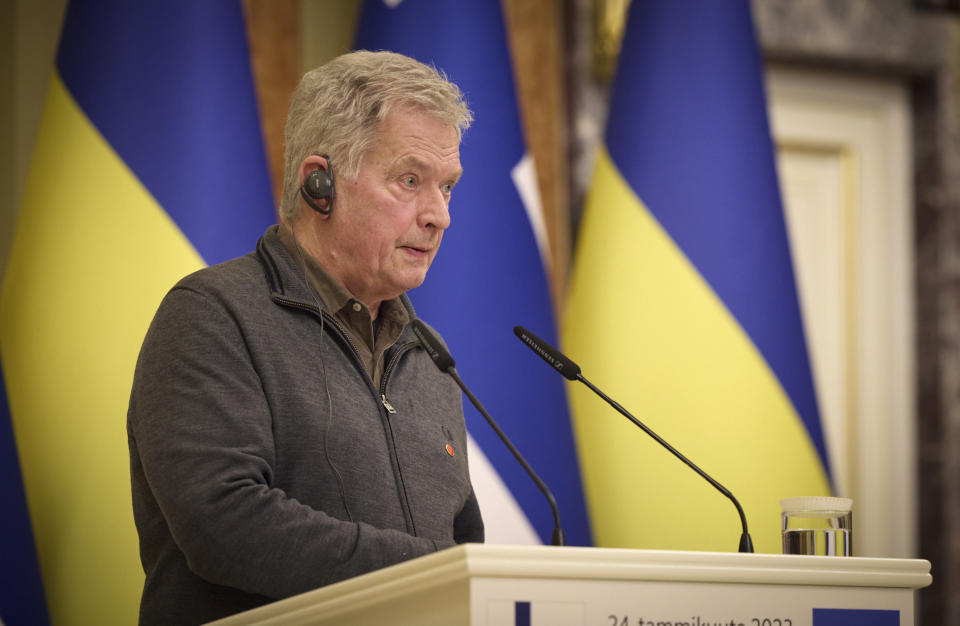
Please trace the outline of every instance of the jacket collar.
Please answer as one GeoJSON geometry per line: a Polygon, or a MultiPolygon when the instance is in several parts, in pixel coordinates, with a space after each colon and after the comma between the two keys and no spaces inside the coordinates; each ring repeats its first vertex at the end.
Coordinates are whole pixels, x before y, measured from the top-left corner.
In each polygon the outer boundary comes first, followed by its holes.
{"type": "MultiPolygon", "coordinates": [[[[255,253],[264,269],[271,294],[275,301],[280,300],[293,305],[326,311],[325,306],[309,286],[300,267],[280,240],[278,233],[279,225],[272,225],[258,241],[255,253]]],[[[417,317],[412,304],[406,294],[402,294],[399,299],[408,312],[411,321],[417,317]]]]}

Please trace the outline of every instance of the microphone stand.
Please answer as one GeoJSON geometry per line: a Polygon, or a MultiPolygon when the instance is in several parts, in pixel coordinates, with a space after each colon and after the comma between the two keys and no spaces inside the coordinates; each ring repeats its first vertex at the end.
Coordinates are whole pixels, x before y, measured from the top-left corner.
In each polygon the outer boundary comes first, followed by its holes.
{"type": "Polygon", "coordinates": [[[740,504],[732,493],[635,417],[619,404],[582,376],[580,367],[563,354],[538,337],[521,326],[516,326],[513,331],[520,340],[568,380],[581,382],[669,451],[706,480],[726,497],[732,501],[736,508],[740,518],[742,529],[739,545],[739,552],[754,553],[752,540],[749,534],[745,514],[740,504]]]}
{"type": "Polygon", "coordinates": [[[554,527],[552,537],[552,546],[565,546],[565,537],[560,522],[558,508],[554,496],[536,473],[485,409],[477,398],[462,381],[456,371],[455,367],[450,366],[446,371],[458,385],[473,405],[483,417],[531,478],[538,488],[547,499],[551,509],[554,521],[554,527]]]}
{"type": "Polygon", "coordinates": [[[565,538],[559,518],[559,513],[555,498],[546,485],[540,478],[481,404],[479,400],[469,389],[459,376],[455,368],[455,362],[447,349],[421,320],[416,319],[410,324],[420,343],[439,370],[448,374],[455,382],[513,455],[546,498],[551,509],[554,521],[554,528],[552,536],[552,545],[559,546],[565,546],[565,538]]]}
{"type": "Polygon", "coordinates": [[[576,373],[576,379],[584,384],[614,408],[687,465],[712,485],[722,494],[733,502],[739,515],[742,527],[742,532],[739,544],[739,552],[754,553],[752,540],[748,532],[745,514],[740,504],[733,494],[694,463],[653,431],[579,373],[576,373]]]}

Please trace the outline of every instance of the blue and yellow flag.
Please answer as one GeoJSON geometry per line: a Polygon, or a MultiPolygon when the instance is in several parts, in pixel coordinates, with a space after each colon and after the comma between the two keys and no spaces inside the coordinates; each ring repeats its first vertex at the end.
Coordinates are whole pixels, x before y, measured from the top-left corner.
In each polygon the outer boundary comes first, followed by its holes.
{"type": "Polygon", "coordinates": [[[22,479],[18,455],[14,439],[2,371],[0,367],[0,510],[0,554],[4,555],[0,568],[0,622],[6,626],[38,626],[49,622],[22,479]]]}
{"type": "MultiPolygon", "coordinates": [[[[134,624],[143,578],[132,515],[125,412],[138,349],[160,299],[179,277],[198,268],[249,252],[275,215],[254,92],[242,12],[238,2],[142,2],[74,0],[68,7],[0,301],[0,347],[13,425],[50,618],[56,624],[134,624]]],[[[0,569],[13,565],[0,557],[0,569]]]]}
{"type": "MultiPolygon", "coordinates": [[[[581,226],[563,334],[565,350],[591,380],[734,493],[743,504],[757,551],[779,552],[779,498],[829,493],[827,456],[806,348],[766,112],[761,60],[747,0],[715,1],[632,2],[612,95],[610,115],[581,226]]],[[[736,551],[740,534],[739,517],[730,501],[581,385],[573,385],[570,398],[596,544],[623,547],[736,551]]]]}
{"type": "MultiPolygon", "coordinates": [[[[463,90],[476,121],[463,137],[459,155],[465,172],[451,197],[451,225],[424,284],[409,294],[419,314],[439,330],[447,341],[461,376],[555,494],[568,543],[590,546],[591,536],[582,494],[581,479],[562,379],[530,359],[532,355],[513,335],[513,326],[524,325],[549,340],[557,334],[543,253],[535,233],[539,214],[539,203],[524,201],[518,186],[531,164],[523,139],[504,22],[499,1],[369,0],[364,4],[356,42],[357,48],[397,51],[439,68],[463,90]]],[[[492,542],[522,542],[524,535],[502,527],[512,507],[519,507],[520,514],[506,525],[533,527],[535,539],[549,544],[554,521],[544,497],[479,414],[469,405],[465,409],[468,430],[497,475],[490,480],[483,476],[479,454],[470,457],[471,473],[492,542]],[[506,490],[482,489],[480,484],[504,486],[506,490]]]]}

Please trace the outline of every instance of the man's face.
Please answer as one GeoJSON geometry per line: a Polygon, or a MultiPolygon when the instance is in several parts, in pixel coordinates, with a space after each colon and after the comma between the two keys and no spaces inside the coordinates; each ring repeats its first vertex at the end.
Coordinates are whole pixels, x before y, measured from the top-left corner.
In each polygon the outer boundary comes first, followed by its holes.
{"type": "Polygon", "coordinates": [[[339,177],[336,181],[336,201],[330,223],[333,239],[327,253],[327,270],[338,279],[359,299],[369,306],[375,306],[421,284],[440,245],[443,233],[450,223],[448,206],[452,189],[462,172],[459,157],[459,143],[456,130],[432,116],[411,108],[395,108],[388,113],[372,146],[363,157],[356,178],[339,177]]]}

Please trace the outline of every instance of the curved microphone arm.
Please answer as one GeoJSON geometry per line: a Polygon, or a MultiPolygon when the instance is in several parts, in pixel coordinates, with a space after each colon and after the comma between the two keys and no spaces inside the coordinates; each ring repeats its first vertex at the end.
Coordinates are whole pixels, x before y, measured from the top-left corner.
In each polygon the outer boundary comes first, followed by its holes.
{"type": "Polygon", "coordinates": [[[538,337],[520,326],[515,326],[514,331],[519,339],[541,357],[559,373],[569,380],[581,382],[610,405],[706,480],[735,505],[742,525],[742,532],[739,544],[739,552],[754,552],[753,543],[748,531],[746,516],[741,505],[731,492],[626,410],[618,403],[608,396],[583,376],[579,366],[560,352],[538,337]]]}

